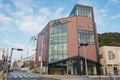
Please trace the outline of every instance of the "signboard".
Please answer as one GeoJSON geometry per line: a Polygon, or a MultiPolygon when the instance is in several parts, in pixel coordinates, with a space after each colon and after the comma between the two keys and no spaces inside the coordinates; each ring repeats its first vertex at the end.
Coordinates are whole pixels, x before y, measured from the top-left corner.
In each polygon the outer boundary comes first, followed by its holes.
{"type": "Polygon", "coordinates": [[[72,21],[69,19],[62,19],[62,23],[66,23],[72,21]]]}
{"type": "Polygon", "coordinates": [[[66,19],[57,20],[53,21],[52,23],[53,27],[54,25],[58,25],[72,21],[68,18],[64,18],[66,19]]]}
{"type": "Polygon", "coordinates": [[[61,21],[60,20],[56,20],[52,22],[54,23],[51,25],[55,26],[53,25],[57,25],[61,24],[61,21]]]}

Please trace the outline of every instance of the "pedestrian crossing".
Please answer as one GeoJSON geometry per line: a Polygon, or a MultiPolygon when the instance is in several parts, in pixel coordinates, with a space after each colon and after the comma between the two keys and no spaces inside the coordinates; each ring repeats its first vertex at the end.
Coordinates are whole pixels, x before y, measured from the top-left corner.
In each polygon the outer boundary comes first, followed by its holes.
{"type": "Polygon", "coordinates": [[[39,78],[39,76],[33,75],[19,75],[15,76],[12,76],[12,78],[39,78]]]}

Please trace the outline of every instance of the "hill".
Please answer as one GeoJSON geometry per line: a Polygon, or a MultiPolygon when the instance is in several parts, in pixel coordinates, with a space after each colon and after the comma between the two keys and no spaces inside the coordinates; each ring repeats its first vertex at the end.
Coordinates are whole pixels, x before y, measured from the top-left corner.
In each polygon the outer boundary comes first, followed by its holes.
{"type": "Polygon", "coordinates": [[[108,33],[98,34],[99,46],[120,46],[120,33],[115,32],[115,33],[110,32],[108,33]]]}

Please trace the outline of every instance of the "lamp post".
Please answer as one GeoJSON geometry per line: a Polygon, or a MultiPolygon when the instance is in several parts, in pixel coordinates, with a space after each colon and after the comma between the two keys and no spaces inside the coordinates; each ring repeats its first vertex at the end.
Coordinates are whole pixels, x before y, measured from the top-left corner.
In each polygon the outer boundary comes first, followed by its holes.
{"type": "MultiPolygon", "coordinates": [[[[34,50],[36,51],[35,56],[37,57],[36,44],[37,38],[34,36],[32,36],[31,39],[33,42],[33,46],[35,46],[35,49],[34,50]]],[[[37,62],[35,58],[34,66],[34,70],[35,70],[37,63],[36,65],[37,62]]]]}
{"type": "Polygon", "coordinates": [[[86,46],[88,46],[88,43],[84,42],[86,43],[80,43],[80,45],[84,47],[84,54],[85,60],[85,64],[86,76],[88,76],[88,71],[87,66],[86,53],[86,46]]]}
{"type": "Polygon", "coordinates": [[[82,71],[81,67],[82,69],[81,59],[79,58],[80,56],[79,50],[80,46],[78,46],[78,54],[79,66],[81,66],[77,69],[79,69],[79,72],[78,72],[81,77],[81,69],[82,71]]]}

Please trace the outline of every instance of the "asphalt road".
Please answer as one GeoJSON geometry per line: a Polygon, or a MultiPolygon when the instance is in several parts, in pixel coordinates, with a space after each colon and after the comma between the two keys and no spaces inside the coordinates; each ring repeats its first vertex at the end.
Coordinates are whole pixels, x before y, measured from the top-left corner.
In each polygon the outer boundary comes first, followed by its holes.
{"type": "MultiPolygon", "coordinates": [[[[15,72],[11,72],[11,77],[8,79],[5,80],[99,80],[98,77],[92,77],[94,76],[90,77],[86,77],[88,78],[83,77],[77,78],[61,78],[55,79],[49,78],[41,77],[37,75],[27,72],[13,71],[15,72]]],[[[109,76],[101,76],[101,80],[110,80],[109,76]]],[[[120,80],[120,76],[115,76],[115,79],[113,77],[113,80],[119,80],[120,80]]]]}
{"type": "Polygon", "coordinates": [[[27,72],[26,72],[15,71],[11,72],[11,77],[8,79],[6,80],[57,80],[59,79],[54,79],[42,77],[40,77],[37,75],[27,72]]]}

